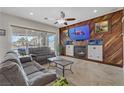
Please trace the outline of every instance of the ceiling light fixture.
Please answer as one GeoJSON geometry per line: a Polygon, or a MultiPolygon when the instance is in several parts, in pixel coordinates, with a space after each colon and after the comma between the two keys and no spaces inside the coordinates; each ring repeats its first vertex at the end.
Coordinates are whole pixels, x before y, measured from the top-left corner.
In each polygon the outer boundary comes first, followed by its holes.
{"type": "Polygon", "coordinates": [[[30,12],[30,15],[33,16],[35,14],[32,12],[30,12]]]}
{"type": "Polygon", "coordinates": [[[96,13],[99,11],[95,9],[93,12],[96,13]]]}

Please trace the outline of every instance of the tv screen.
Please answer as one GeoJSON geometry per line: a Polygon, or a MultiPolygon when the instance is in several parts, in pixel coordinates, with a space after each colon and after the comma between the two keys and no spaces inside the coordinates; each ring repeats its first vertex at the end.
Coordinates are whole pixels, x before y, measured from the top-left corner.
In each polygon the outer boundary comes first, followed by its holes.
{"type": "Polygon", "coordinates": [[[71,40],[79,41],[84,40],[85,40],[89,39],[90,35],[89,30],[89,25],[86,25],[82,26],[69,29],[69,36],[71,40]]]}

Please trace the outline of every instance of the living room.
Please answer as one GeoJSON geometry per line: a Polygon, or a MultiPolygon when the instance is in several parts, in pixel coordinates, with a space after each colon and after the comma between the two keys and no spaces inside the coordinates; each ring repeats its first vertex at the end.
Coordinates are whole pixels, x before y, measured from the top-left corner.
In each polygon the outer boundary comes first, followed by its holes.
{"type": "Polygon", "coordinates": [[[120,85],[124,85],[123,68],[123,23],[124,25],[123,18],[123,11],[124,11],[122,7],[90,7],[91,8],[83,7],[38,7],[1,7],[0,10],[0,62],[1,66],[0,70],[6,77],[11,79],[9,83],[1,74],[0,81],[0,85],[3,86],[9,85],[20,86],[24,85],[25,86],[31,86],[50,85],[50,86],[54,85],[82,86],[92,85],[96,86],[115,85],[117,86],[120,85]],[[12,68],[14,65],[14,71],[21,71],[21,73],[16,72],[14,72],[18,74],[16,76],[10,71],[7,72],[6,69],[12,68]],[[22,76],[22,73],[26,73],[26,79],[24,74],[22,76]],[[19,61],[16,63],[12,61],[19,61]],[[64,84],[60,82],[63,80],[64,84]],[[19,64],[21,66],[18,68],[19,64]],[[11,64],[10,66],[9,61],[11,64]]]}

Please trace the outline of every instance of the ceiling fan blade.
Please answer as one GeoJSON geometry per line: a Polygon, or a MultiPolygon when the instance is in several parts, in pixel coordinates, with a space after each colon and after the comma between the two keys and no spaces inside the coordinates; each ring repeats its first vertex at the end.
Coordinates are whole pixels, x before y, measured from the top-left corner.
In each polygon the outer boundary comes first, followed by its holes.
{"type": "Polygon", "coordinates": [[[67,22],[64,22],[64,25],[68,25],[67,22]]]}
{"type": "Polygon", "coordinates": [[[58,22],[53,23],[56,24],[58,24],[58,22]]]}
{"type": "Polygon", "coordinates": [[[75,18],[67,18],[64,20],[69,21],[73,21],[77,19],[75,18]]]}
{"type": "Polygon", "coordinates": [[[62,10],[60,13],[60,17],[63,18],[65,18],[65,14],[62,10]]]}

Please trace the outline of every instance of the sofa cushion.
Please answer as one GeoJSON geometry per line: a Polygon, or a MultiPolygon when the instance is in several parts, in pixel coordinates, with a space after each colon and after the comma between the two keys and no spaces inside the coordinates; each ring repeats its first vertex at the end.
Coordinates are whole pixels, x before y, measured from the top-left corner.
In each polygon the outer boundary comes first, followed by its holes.
{"type": "Polygon", "coordinates": [[[45,68],[41,66],[41,65],[34,61],[30,62],[24,63],[22,65],[27,76],[28,75],[29,75],[38,71],[41,71],[45,69],[45,68]]]}
{"type": "Polygon", "coordinates": [[[32,74],[28,76],[29,80],[30,80],[30,84],[33,86],[36,86],[45,85],[55,80],[56,79],[56,75],[55,71],[53,71],[43,70],[42,72],[40,71],[32,74]]]}
{"type": "Polygon", "coordinates": [[[6,85],[11,86],[9,85],[13,86],[11,85],[16,86],[25,86],[29,85],[29,84],[27,80],[27,78],[22,70],[18,64],[14,62],[10,61],[9,62],[1,63],[0,66],[0,85],[4,86],[8,86],[6,85]]]}
{"type": "Polygon", "coordinates": [[[41,65],[38,63],[34,61],[32,61],[33,65],[36,66],[39,71],[45,70],[45,68],[41,65]]]}
{"type": "Polygon", "coordinates": [[[40,54],[44,55],[51,54],[51,51],[49,47],[41,47],[37,48],[29,48],[29,54],[40,54]]]}
{"type": "Polygon", "coordinates": [[[45,52],[43,53],[50,52],[51,51],[49,47],[39,47],[37,48],[29,48],[29,52],[30,54],[34,54],[37,53],[35,54],[40,53],[45,52]]]}
{"type": "Polygon", "coordinates": [[[20,60],[16,54],[12,53],[7,53],[4,57],[3,63],[4,62],[11,61],[16,62],[22,69],[22,65],[20,61],[20,60]]]}
{"type": "Polygon", "coordinates": [[[20,60],[21,63],[25,63],[30,62],[32,61],[31,57],[21,57],[20,60]]]}
{"type": "Polygon", "coordinates": [[[23,68],[33,65],[33,62],[28,62],[26,63],[22,63],[23,68]]]}
{"type": "Polygon", "coordinates": [[[38,62],[44,60],[48,59],[47,58],[46,56],[37,56],[37,59],[36,59],[38,62]]]}
{"type": "Polygon", "coordinates": [[[32,66],[28,66],[24,68],[24,70],[26,73],[26,75],[29,75],[38,71],[39,71],[35,66],[31,65],[32,66]]]}

